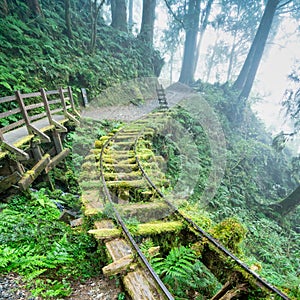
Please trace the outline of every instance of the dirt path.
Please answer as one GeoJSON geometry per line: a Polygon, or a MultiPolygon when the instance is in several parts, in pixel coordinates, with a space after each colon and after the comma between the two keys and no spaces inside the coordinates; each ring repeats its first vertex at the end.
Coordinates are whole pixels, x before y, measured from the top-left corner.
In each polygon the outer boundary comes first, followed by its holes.
{"type": "MultiPolygon", "coordinates": [[[[134,104],[112,106],[96,107],[92,106],[88,107],[82,111],[82,117],[91,118],[97,120],[117,120],[121,121],[128,122],[136,120],[149,113],[160,106],[157,99],[147,101],[143,104],[139,106],[133,105],[134,104]]],[[[174,106],[183,99],[192,93],[192,89],[191,89],[185,85],[179,83],[175,83],[166,89],[166,93],[167,101],[170,108],[174,106]]]]}

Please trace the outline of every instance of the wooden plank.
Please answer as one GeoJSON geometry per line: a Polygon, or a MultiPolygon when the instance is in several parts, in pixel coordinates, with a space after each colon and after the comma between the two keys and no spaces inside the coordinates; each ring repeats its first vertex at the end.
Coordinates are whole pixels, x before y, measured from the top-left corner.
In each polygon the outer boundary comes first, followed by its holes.
{"type": "Polygon", "coordinates": [[[19,106],[20,109],[24,119],[25,123],[26,126],[29,134],[31,134],[32,133],[29,127],[30,123],[30,121],[26,110],[25,105],[23,101],[22,96],[20,92],[21,91],[16,91],[16,95],[19,106]]]}
{"type": "Polygon", "coordinates": [[[35,115],[29,117],[29,120],[32,121],[43,118],[44,117],[47,115],[46,112],[45,112],[35,115]]]}
{"type": "Polygon", "coordinates": [[[22,119],[18,121],[6,126],[2,128],[1,129],[3,133],[7,132],[11,130],[24,124],[25,123],[24,119],[22,119]]]}
{"type": "Polygon", "coordinates": [[[50,156],[51,155],[47,154],[42,157],[42,158],[33,168],[25,173],[22,178],[18,183],[19,186],[21,190],[25,191],[33,182],[42,172],[50,162],[50,156]]]}
{"type": "Polygon", "coordinates": [[[14,101],[16,100],[16,96],[14,94],[13,96],[9,96],[3,97],[0,98],[0,104],[3,103],[14,101]]]}
{"type": "Polygon", "coordinates": [[[22,176],[18,173],[20,172],[15,171],[15,172],[1,180],[0,185],[0,193],[4,192],[6,190],[11,187],[11,186],[16,184],[21,178],[22,176]]]}
{"type": "Polygon", "coordinates": [[[34,126],[30,124],[29,127],[31,132],[36,135],[40,138],[45,142],[51,142],[51,140],[49,136],[48,136],[44,133],[34,126]]]}
{"type": "Polygon", "coordinates": [[[58,112],[63,112],[63,108],[59,108],[55,109],[49,111],[51,111],[51,114],[54,114],[58,112]]]}
{"type": "Polygon", "coordinates": [[[59,99],[56,99],[48,101],[48,103],[49,105],[61,103],[61,100],[59,99]]]}
{"type": "Polygon", "coordinates": [[[123,257],[116,261],[115,261],[104,267],[102,269],[103,274],[107,276],[111,276],[114,275],[119,274],[127,270],[132,262],[133,262],[133,255],[129,254],[129,255],[123,257]]]}
{"type": "Polygon", "coordinates": [[[72,109],[73,113],[78,117],[80,117],[80,115],[77,111],[75,106],[75,102],[74,101],[71,87],[70,86],[66,89],[68,89],[69,99],[70,97],[70,102],[72,109]]]}
{"type": "Polygon", "coordinates": [[[7,150],[15,154],[16,154],[17,158],[22,159],[28,160],[29,159],[29,155],[27,153],[20,149],[16,147],[15,146],[5,142],[6,141],[2,141],[1,146],[2,146],[7,150]]]}
{"type": "Polygon", "coordinates": [[[23,99],[37,97],[41,97],[41,96],[40,92],[34,92],[32,93],[22,94],[22,97],[23,99]]]}
{"type": "Polygon", "coordinates": [[[15,108],[17,109],[13,109],[2,113],[0,113],[0,118],[3,118],[17,113],[21,112],[20,108],[15,108]]]}
{"type": "Polygon", "coordinates": [[[44,105],[41,101],[40,103],[33,104],[25,106],[25,107],[27,111],[33,109],[41,107],[45,106],[44,105]]]}
{"type": "Polygon", "coordinates": [[[46,95],[51,95],[58,94],[59,96],[59,91],[57,90],[53,90],[49,91],[46,91],[46,95]]]}
{"type": "Polygon", "coordinates": [[[64,159],[69,155],[70,151],[70,149],[65,149],[53,158],[51,160],[48,164],[45,169],[46,174],[47,173],[51,170],[57,165],[64,159]]]}
{"type": "Polygon", "coordinates": [[[42,87],[41,92],[42,98],[45,110],[45,112],[47,116],[49,123],[52,124],[53,120],[50,109],[49,104],[45,90],[42,87]]]}

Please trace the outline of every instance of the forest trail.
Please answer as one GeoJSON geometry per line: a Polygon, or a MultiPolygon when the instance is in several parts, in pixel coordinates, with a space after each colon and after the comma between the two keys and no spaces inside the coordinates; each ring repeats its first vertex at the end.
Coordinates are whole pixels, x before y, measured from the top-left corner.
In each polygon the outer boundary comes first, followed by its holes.
{"type": "MultiPolygon", "coordinates": [[[[158,99],[151,99],[140,105],[135,105],[131,103],[127,105],[118,105],[98,107],[93,106],[93,103],[88,107],[81,112],[81,117],[86,118],[91,118],[97,120],[114,120],[126,122],[134,121],[150,113],[155,109],[159,107],[158,99]]],[[[172,107],[179,103],[181,100],[189,96],[193,93],[192,89],[185,85],[180,83],[174,83],[165,89],[168,105],[170,107],[172,107]]]]}

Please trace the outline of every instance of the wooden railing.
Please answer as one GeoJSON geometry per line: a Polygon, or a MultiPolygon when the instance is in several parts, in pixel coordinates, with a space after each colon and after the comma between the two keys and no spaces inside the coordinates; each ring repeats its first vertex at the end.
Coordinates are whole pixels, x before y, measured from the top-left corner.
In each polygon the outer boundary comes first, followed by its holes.
{"type": "Polygon", "coordinates": [[[62,140],[67,129],[67,122],[71,120],[73,124],[79,124],[78,117],[80,117],[75,107],[71,87],[48,91],[42,89],[38,92],[23,94],[19,91],[15,92],[15,95],[0,98],[0,116],[1,120],[0,133],[0,194],[11,188],[17,188],[25,191],[38,177],[43,176],[45,180],[50,180],[48,173],[65,159],[71,150],[67,148],[63,148],[62,140]]]}
{"type": "MultiPolygon", "coordinates": [[[[9,124],[0,126],[0,138],[1,144],[7,149],[25,158],[29,158],[22,150],[14,146],[12,142],[7,140],[10,132],[24,126],[25,124],[28,136],[36,136],[45,142],[50,142],[50,138],[41,129],[36,126],[38,121],[42,119],[46,119],[48,124],[54,126],[58,131],[65,132],[68,130],[63,126],[63,122],[58,122],[63,118],[74,121],[76,123],[78,122],[76,118],[79,114],[75,107],[71,88],[69,87],[65,89],[61,88],[57,90],[47,91],[42,89],[38,92],[23,94],[19,91],[16,91],[15,95],[0,98],[0,118],[7,122],[9,124]],[[2,111],[5,109],[9,109],[6,111],[2,111]]],[[[2,120],[2,124],[6,124],[2,120]]]]}

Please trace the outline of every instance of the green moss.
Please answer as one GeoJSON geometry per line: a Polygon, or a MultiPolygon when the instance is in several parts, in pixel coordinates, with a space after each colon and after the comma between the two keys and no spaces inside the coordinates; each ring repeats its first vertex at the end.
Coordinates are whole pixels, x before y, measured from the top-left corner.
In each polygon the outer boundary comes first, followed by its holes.
{"type": "Polygon", "coordinates": [[[88,233],[92,234],[96,237],[95,238],[101,239],[112,238],[119,237],[121,234],[121,230],[116,228],[112,228],[114,229],[97,229],[89,230],[88,233]]]}
{"type": "Polygon", "coordinates": [[[177,232],[183,229],[184,228],[184,224],[182,222],[178,221],[173,221],[169,222],[156,222],[143,224],[139,224],[136,233],[136,235],[155,235],[167,232],[177,232]]]}
{"type": "Polygon", "coordinates": [[[239,245],[245,237],[247,231],[243,225],[237,220],[233,218],[227,218],[215,226],[210,230],[210,233],[217,239],[227,248],[237,254],[241,253],[241,249],[240,249],[239,245]]]}

